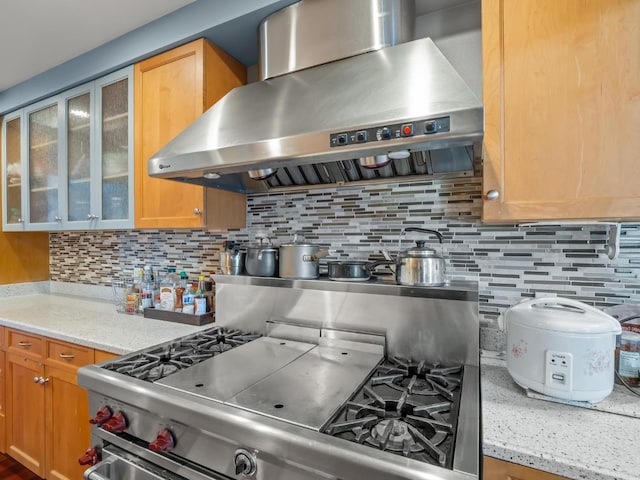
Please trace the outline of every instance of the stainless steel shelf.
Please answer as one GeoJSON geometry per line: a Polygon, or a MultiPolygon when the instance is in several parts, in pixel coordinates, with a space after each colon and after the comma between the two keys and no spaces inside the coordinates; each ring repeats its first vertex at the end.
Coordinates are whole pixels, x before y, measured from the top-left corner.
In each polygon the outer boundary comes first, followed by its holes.
{"type": "Polygon", "coordinates": [[[223,284],[280,287],[297,289],[362,293],[429,298],[437,298],[453,300],[478,301],[478,283],[471,281],[454,281],[445,283],[445,285],[424,287],[397,285],[391,275],[386,278],[375,277],[368,281],[352,282],[334,281],[322,276],[318,279],[306,280],[296,280],[273,277],[259,277],[244,275],[226,275],[218,274],[214,276],[215,283],[223,284]]]}

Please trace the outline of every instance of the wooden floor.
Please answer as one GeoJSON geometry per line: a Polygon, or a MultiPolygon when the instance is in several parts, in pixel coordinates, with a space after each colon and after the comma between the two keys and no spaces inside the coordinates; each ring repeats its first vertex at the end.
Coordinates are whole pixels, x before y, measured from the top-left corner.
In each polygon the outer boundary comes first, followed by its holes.
{"type": "Polygon", "coordinates": [[[3,454],[0,454],[0,479],[3,480],[43,480],[42,479],[24,467],[12,458],[3,454]]]}

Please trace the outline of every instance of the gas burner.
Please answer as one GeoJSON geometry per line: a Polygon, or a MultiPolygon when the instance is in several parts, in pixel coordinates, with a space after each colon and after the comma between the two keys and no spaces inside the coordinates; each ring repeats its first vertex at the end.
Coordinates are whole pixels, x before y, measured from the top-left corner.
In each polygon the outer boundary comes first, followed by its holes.
{"type": "Polygon", "coordinates": [[[215,327],[211,329],[160,347],[153,347],[147,351],[112,361],[104,366],[104,368],[126,375],[150,382],[154,382],[181,370],[197,364],[205,360],[260,337],[261,335],[242,332],[238,330],[228,330],[221,327],[215,327]]]}
{"type": "Polygon", "coordinates": [[[394,358],[379,366],[359,392],[345,405],[334,421],[324,429],[325,433],[411,458],[450,467],[451,465],[462,375],[462,366],[443,367],[394,358]]]}

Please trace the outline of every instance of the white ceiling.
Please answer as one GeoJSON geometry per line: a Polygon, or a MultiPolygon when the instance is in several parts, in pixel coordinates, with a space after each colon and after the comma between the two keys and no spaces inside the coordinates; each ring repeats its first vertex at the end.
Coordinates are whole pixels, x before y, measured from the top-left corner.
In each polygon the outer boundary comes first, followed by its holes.
{"type": "Polygon", "coordinates": [[[3,0],[0,4],[0,92],[97,47],[194,1],[195,0],[3,0]]]}

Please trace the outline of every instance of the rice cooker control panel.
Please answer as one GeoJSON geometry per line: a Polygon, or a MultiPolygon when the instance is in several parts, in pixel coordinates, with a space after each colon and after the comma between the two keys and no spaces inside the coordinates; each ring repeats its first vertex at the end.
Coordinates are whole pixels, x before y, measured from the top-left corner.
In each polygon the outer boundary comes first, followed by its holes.
{"type": "Polygon", "coordinates": [[[545,387],[558,390],[567,391],[571,391],[572,387],[573,356],[572,353],[549,350],[547,350],[545,356],[545,387]]]}
{"type": "Polygon", "coordinates": [[[438,117],[440,118],[426,119],[413,122],[384,125],[363,129],[348,131],[338,132],[330,134],[330,147],[342,147],[355,144],[360,144],[385,141],[423,135],[430,135],[442,133],[450,131],[450,117],[438,117]]]}

